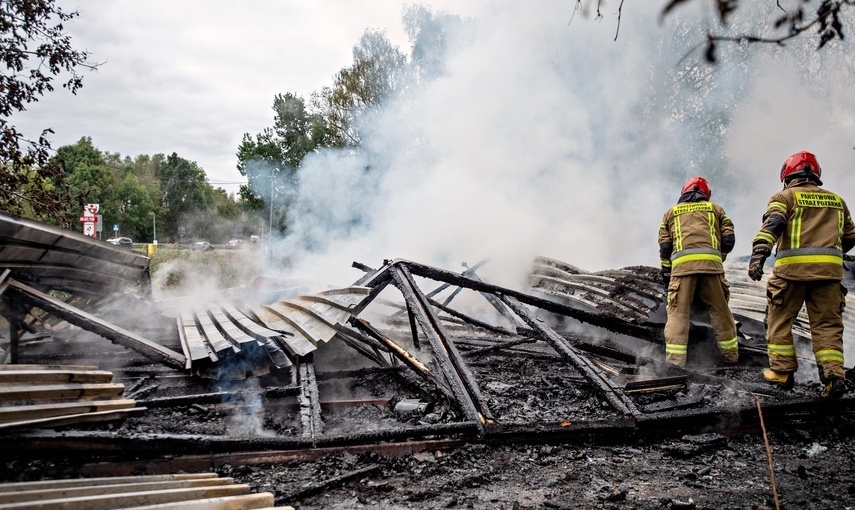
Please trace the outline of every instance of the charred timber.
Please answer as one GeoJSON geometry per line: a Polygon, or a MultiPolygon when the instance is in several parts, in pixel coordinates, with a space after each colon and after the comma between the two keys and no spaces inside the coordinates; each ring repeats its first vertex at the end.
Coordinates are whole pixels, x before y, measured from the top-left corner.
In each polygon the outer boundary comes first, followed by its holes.
{"type": "Polygon", "coordinates": [[[378,331],[366,321],[355,317],[351,317],[350,322],[353,326],[363,331],[386,345],[392,354],[417,375],[443,393],[450,401],[456,401],[455,395],[450,388],[431,372],[429,368],[422,363],[414,356],[408,352],[402,347],[378,331]]]}
{"type": "MultiPolygon", "coordinates": [[[[160,397],[138,402],[139,404],[149,408],[159,408],[183,406],[187,406],[195,404],[216,404],[228,402],[241,401],[254,397],[258,393],[251,391],[222,391],[216,392],[192,395],[184,395],[169,397],[160,397]]],[[[284,387],[270,387],[263,390],[264,397],[269,398],[277,398],[299,396],[301,389],[297,386],[286,386],[284,387]]]]}
{"type": "Polygon", "coordinates": [[[430,306],[428,298],[420,291],[408,269],[404,266],[400,268],[399,273],[406,279],[420,304],[425,314],[434,326],[450,360],[469,394],[477,406],[482,420],[493,421],[493,416],[481,392],[475,377],[468,368],[464,359],[448,336],[434,311],[430,306]]]}
{"type": "MultiPolygon", "coordinates": [[[[680,410],[674,410],[648,414],[638,421],[638,427],[641,432],[671,433],[689,430],[695,431],[736,429],[748,427],[759,427],[760,423],[756,405],[747,393],[744,404],[736,407],[711,409],[707,408],[680,410]]],[[[855,408],[855,398],[848,397],[838,401],[830,402],[824,399],[812,398],[782,403],[765,403],[762,407],[764,421],[766,426],[778,423],[811,422],[821,421],[840,413],[855,408]]]]}
{"type": "Polygon", "coordinates": [[[468,351],[462,355],[467,358],[492,353],[518,345],[535,343],[539,340],[535,338],[525,338],[517,340],[504,342],[500,344],[468,351]]]}
{"type": "Polygon", "coordinates": [[[291,502],[315,495],[353,480],[361,478],[372,474],[378,471],[383,467],[379,464],[373,464],[341,475],[318,482],[313,482],[287,494],[283,495],[282,500],[291,502]]]}
{"type": "Polygon", "coordinates": [[[352,332],[343,327],[337,327],[337,336],[346,344],[374,363],[380,366],[390,366],[390,362],[378,351],[381,349],[388,352],[388,349],[377,341],[358,332],[352,332]]]}
{"type": "Polygon", "coordinates": [[[443,281],[480,292],[498,296],[503,295],[513,297],[523,303],[554,313],[567,316],[586,323],[618,333],[640,338],[660,341],[662,332],[657,328],[629,323],[610,316],[601,315],[576,309],[562,304],[539,298],[520,292],[476,280],[445,270],[408,261],[397,261],[401,265],[405,265],[413,274],[438,281],[443,281]]]}
{"type": "MultiPolygon", "coordinates": [[[[293,462],[308,462],[339,454],[359,455],[373,453],[383,457],[398,457],[424,451],[432,452],[460,447],[465,441],[444,439],[401,442],[294,450],[275,450],[236,452],[225,454],[191,454],[159,459],[133,460],[116,460],[112,462],[93,462],[80,465],[79,475],[93,477],[164,474],[171,474],[181,471],[190,473],[217,470],[225,465],[272,465],[293,462]]],[[[63,463],[62,471],[57,472],[55,477],[68,476],[69,464],[63,463]]]]}
{"type": "Polygon", "coordinates": [[[465,366],[465,362],[455,347],[449,341],[439,320],[433,312],[423,295],[415,284],[405,267],[397,265],[392,267],[391,272],[396,285],[402,293],[408,304],[413,310],[425,336],[429,339],[434,355],[450,384],[459,404],[469,419],[479,423],[479,428],[483,434],[486,430],[487,421],[491,419],[491,415],[472,375],[465,366]]]}
{"type": "Polygon", "coordinates": [[[428,302],[435,307],[447,313],[452,316],[460,319],[469,324],[486,329],[495,333],[503,335],[514,335],[517,334],[504,328],[490,324],[484,322],[471,317],[447,306],[447,303],[440,303],[432,299],[428,298],[428,302]]]}
{"type": "Polygon", "coordinates": [[[603,375],[590,360],[580,355],[575,348],[563,337],[553,330],[536,319],[513,296],[502,296],[502,301],[506,304],[531,327],[540,333],[541,337],[552,345],[554,349],[585,377],[592,385],[597,393],[603,397],[617,410],[622,413],[637,416],[641,414],[635,404],[612,383],[609,378],[603,375]]]}
{"type": "Polygon", "coordinates": [[[299,378],[301,391],[298,397],[300,406],[301,425],[302,435],[304,438],[308,438],[314,441],[323,433],[323,426],[321,418],[321,413],[319,392],[317,382],[315,375],[314,365],[311,355],[300,360],[299,365],[299,378]]]}
{"type": "Polygon", "coordinates": [[[150,358],[170,366],[178,368],[184,368],[185,360],[184,356],[154,342],[150,341],[81,310],[28,286],[14,280],[10,280],[7,292],[24,302],[42,309],[64,319],[68,322],[84,329],[93,332],[127,348],[134,350],[150,358]]]}
{"type": "Polygon", "coordinates": [[[194,453],[221,453],[275,450],[304,450],[325,447],[337,447],[361,445],[383,441],[406,441],[431,437],[444,437],[461,436],[473,439],[478,433],[478,427],[473,421],[411,427],[342,435],[325,435],[314,440],[294,437],[229,437],[205,435],[151,434],[136,434],[129,436],[118,436],[113,432],[69,431],[65,432],[39,431],[18,435],[3,448],[0,456],[37,451],[46,456],[64,456],[73,451],[119,455],[123,457],[128,454],[151,458],[163,455],[194,453]]]}

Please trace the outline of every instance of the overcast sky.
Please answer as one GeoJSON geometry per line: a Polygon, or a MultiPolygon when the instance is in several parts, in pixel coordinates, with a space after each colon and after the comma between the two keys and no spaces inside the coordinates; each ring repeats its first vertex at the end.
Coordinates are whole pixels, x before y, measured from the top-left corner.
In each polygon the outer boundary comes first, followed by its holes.
{"type": "MultiPolygon", "coordinates": [[[[79,10],[80,17],[65,25],[75,48],[89,51],[93,62],[104,62],[97,71],[84,74],[84,87],[74,96],[60,88],[12,119],[23,132],[36,136],[46,126],[55,129],[51,140],[55,149],[89,135],[98,149],[128,156],[175,153],[202,166],[213,184],[235,192],[242,178],[236,169],[235,153],[244,133],[256,134],[273,124],[272,99],[278,93],[295,92],[307,99],[312,92],[332,83],[333,75],[352,62],[352,47],[366,29],[384,30],[392,41],[406,52],[409,47],[400,20],[405,3],[395,0],[256,0],[249,2],[215,0],[147,1],[58,0],[56,4],[67,11],[79,10]]],[[[473,15],[480,1],[424,0],[417,3],[457,14],[473,15]]]]}
{"type": "MultiPolygon", "coordinates": [[[[592,270],[658,262],[656,235],[663,212],[675,202],[681,185],[692,175],[704,175],[713,183],[714,195],[737,225],[737,253],[748,254],[768,199],[779,187],[780,163],[796,150],[810,150],[819,156],[826,185],[847,197],[855,185],[852,163],[855,132],[855,71],[851,39],[834,42],[817,53],[815,35],[781,46],[720,46],[718,68],[705,65],[697,48],[716,19],[706,2],[689,2],[662,21],[646,3],[625,2],[617,41],[615,1],[603,9],[604,19],[573,19],[574,0],[424,0],[426,7],[474,18],[475,22],[457,26],[450,20],[437,23],[449,36],[438,58],[442,74],[413,87],[372,115],[362,134],[363,150],[358,155],[332,150],[319,151],[302,162],[285,246],[310,252],[304,259],[330,278],[329,268],[343,268],[342,281],[352,281],[352,260],[376,266],[385,258],[401,257],[445,267],[492,258],[484,273],[500,284],[513,275],[523,282],[534,255],[548,256],[592,270]]],[[[65,9],[79,9],[82,17],[67,25],[77,47],[91,51],[93,60],[106,63],[88,76],[77,97],[57,89],[14,123],[30,132],[53,126],[55,148],[90,135],[98,148],[128,156],[174,152],[204,167],[212,183],[234,191],[240,178],[234,155],[244,133],[256,134],[273,125],[272,100],[277,93],[294,92],[305,97],[331,82],[334,74],[352,62],[352,48],[366,29],[382,29],[405,53],[410,50],[400,22],[405,4],[391,0],[225,2],[221,1],[130,1],[58,0],[65,9]]],[[[737,32],[769,29],[780,14],[775,2],[743,3],[728,27],[737,32]]]]}

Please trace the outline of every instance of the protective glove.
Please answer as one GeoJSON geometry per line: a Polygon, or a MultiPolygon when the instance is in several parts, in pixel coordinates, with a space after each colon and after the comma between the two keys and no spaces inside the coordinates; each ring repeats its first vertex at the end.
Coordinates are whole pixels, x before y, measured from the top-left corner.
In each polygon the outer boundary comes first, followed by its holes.
{"type": "Polygon", "coordinates": [[[663,283],[667,290],[668,286],[669,288],[671,273],[670,269],[661,268],[660,273],[663,283]]]}
{"type": "Polygon", "coordinates": [[[760,281],[764,273],[763,268],[766,260],[771,252],[771,248],[761,245],[754,248],[749,263],[748,274],[751,279],[755,281],[760,281]]]}

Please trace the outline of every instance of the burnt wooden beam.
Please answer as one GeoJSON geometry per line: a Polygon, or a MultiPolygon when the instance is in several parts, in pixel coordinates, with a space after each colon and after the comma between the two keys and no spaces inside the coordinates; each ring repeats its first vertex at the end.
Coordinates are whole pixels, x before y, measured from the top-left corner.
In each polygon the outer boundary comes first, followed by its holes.
{"type": "Polygon", "coordinates": [[[382,464],[373,464],[324,480],[311,482],[283,495],[282,499],[291,502],[315,495],[344,484],[353,480],[360,479],[381,470],[382,464]]]}
{"type": "Polygon", "coordinates": [[[417,350],[421,350],[418,332],[418,328],[416,324],[416,318],[414,313],[408,302],[406,309],[409,323],[411,331],[411,334],[414,346],[417,350]]]}
{"type": "Polygon", "coordinates": [[[113,342],[138,352],[145,356],[164,364],[178,368],[184,368],[185,356],[170,349],[117,326],[15,280],[10,280],[7,292],[14,295],[18,299],[31,305],[38,307],[63,319],[72,324],[106,338],[113,342]]]}
{"type": "Polygon", "coordinates": [[[539,340],[535,338],[525,338],[506,342],[505,342],[491,346],[469,351],[462,355],[467,358],[498,351],[518,345],[525,344],[534,343],[539,340]]]}
{"type": "Polygon", "coordinates": [[[353,326],[378,340],[388,347],[391,353],[405,365],[411,369],[415,374],[435,387],[440,391],[451,401],[456,401],[456,397],[450,388],[438,377],[433,374],[429,368],[395,342],[378,331],[366,321],[355,317],[351,317],[350,322],[353,326]]]}
{"type": "MultiPolygon", "coordinates": [[[[391,353],[391,348],[372,334],[367,334],[362,330],[349,328],[342,324],[339,324],[335,326],[338,334],[351,336],[352,338],[368,345],[375,351],[381,351],[384,353],[391,353]]],[[[348,318],[348,323],[353,324],[351,320],[353,317],[348,318]]]]}
{"type": "Polygon", "coordinates": [[[443,451],[462,446],[465,441],[442,439],[371,444],[354,446],[342,446],[318,448],[306,450],[284,450],[233,452],[229,455],[203,453],[166,457],[158,459],[134,460],[123,459],[110,462],[96,461],[80,465],[80,475],[101,477],[145,474],[149,475],[174,473],[178,472],[199,473],[208,470],[219,470],[226,464],[244,466],[253,465],[268,466],[293,462],[307,462],[345,453],[356,456],[372,453],[384,457],[400,457],[424,451],[429,452],[443,451]]]}
{"type": "Polygon", "coordinates": [[[471,373],[465,365],[465,362],[456,348],[449,340],[441,323],[434,313],[426,298],[418,288],[405,265],[399,264],[391,268],[393,279],[410,307],[412,308],[425,336],[429,339],[434,355],[443,371],[460,405],[469,419],[478,423],[482,433],[486,432],[486,424],[493,421],[492,415],[471,373]]]}
{"type": "Polygon", "coordinates": [[[337,435],[327,435],[313,439],[296,437],[278,436],[234,437],[214,435],[170,434],[153,434],[141,433],[130,436],[119,436],[113,431],[30,431],[16,435],[15,441],[8,441],[0,451],[0,458],[6,458],[15,453],[26,453],[31,459],[35,451],[47,456],[64,456],[70,453],[78,460],[82,457],[71,452],[86,452],[87,457],[92,458],[93,454],[113,453],[125,460],[131,451],[137,456],[150,458],[165,455],[172,456],[183,453],[202,453],[206,454],[268,450],[293,450],[366,444],[381,441],[406,441],[425,438],[459,436],[474,437],[478,432],[476,424],[469,422],[454,422],[441,424],[413,426],[337,435]]]}
{"type": "MultiPolygon", "coordinates": [[[[195,404],[217,404],[242,400],[255,397],[259,392],[248,390],[246,391],[223,391],[189,395],[182,395],[167,397],[159,397],[146,400],[137,400],[138,403],[148,408],[159,408],[183,406],[187,406],[195,404]]],[[[270,387],[263,389],[264,398],[277,398],[299,396],[301,389],[297,386],[284,386],[282,387],[270,387]]]]}
{"type": "Polygon", "coordinates": [[[428,298],[428,302],[435,307],[447,313],[452,316],[471,324],[496,333],[504,335],[515,335],[515,333],[504,328],[487,323],[484,322],[462,313],[449,307],[444,303],[440,303],[432,299],[428,298]]]}
{"type": "Polygon", "coordinates": [[[552,345],[554,349],[588,380],[597,392],[609,402],[619,412],[637,417],[642,414],[631,400],[619,390],[609,378],[603,375],[591,361],[581,355],[567,340],[552,329],[538,320],[513,297],[504,295],[500,299],[505,303],[531,327],[540,333],[543,338],[552,345]]]}
{"type": "Polygon", "coordinates": [[[323,433],[323,427],[321,417],[320,400],[319,393],[312,355],[299,360],[299,371],[300,393],[298,397],[300,408],[302,437],[314,441],[323,433]]]}
{"type": "Polygon", "coordinates": [[[388,270],[386,270],[364,285],[371,288],[371,290],[364,300],[360,303],[354,306],[351,311],[351,315],[357,315],[373,302],[391,282],[392,280],[388,270]]]}
{"type": "Polygon", "coordinates": [[[336,328],[338,338],[347,345],[355,350],[368,359],[380,366],[386,367],[390,366],[390,362],[385,357],[381,355],[376,346],[361,335],[355,334],[340,326],[336,328]],[[368,344],[367,348],[364,344],[368,344]]]}
{"type": "Polygon", "coordinates": [[[449,271],[401,259],[400,263],[406,264],[412,274],[437,281],[444,281],[490,295],[492,299],[499,295],[510,296],[525,304],[564,316],[618,333],[640,338],[657,340],[661,339],[662,333],[659,328],[636,324],[632,324],[613,317],[580,310],[558,303],[513,290],[494,285],[449,271]]]}

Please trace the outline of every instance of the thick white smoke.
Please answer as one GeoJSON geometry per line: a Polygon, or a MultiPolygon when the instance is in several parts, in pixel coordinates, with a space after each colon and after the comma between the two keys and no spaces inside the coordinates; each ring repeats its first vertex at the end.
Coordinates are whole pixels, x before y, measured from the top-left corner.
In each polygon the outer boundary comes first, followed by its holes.
{"type": "Polygon", "coordinates": [[[359,154],[325,151],[304,160],[290,234],[284,243],[299,275],[320,274],[324,283],[349,284],[360,275],[349,267],[354,260],[378,267],[385,258],[405,258],[460,271],[460,262],[492,261],[479,272],[494,283],[520,288],[534,255],[549,256],[592,270],[639,264],[658,265],[656,232],[664,210],[675,202],[684,181],[692,175],[705,175],[712,182],[715,200],[723,204],[737,225],[738,253],[747,254],[769,196],[779,187],[776,174],[786,156],[802,148],[816,153],[825,169],[826,185],[855,203],[854,177],[846,170],[853,154],[853,89],[846,42],[816,55],[812,41],[784,48],[724,46],[717,69],[705,65],[701,52],[686,54],[703,40],[709,18],[688,8],[659,22],[658,8],[624,3],[618,40],[612,42],[618,22],[609,9],[601,22],[572,16],[575,2],[542,0],[533,2],[490,2],[474,20],[447,26],[445,53],[434,56],[442,69],[436,79],[413,86],[375,115],[363,131],[364,150],[359,154]]]}

